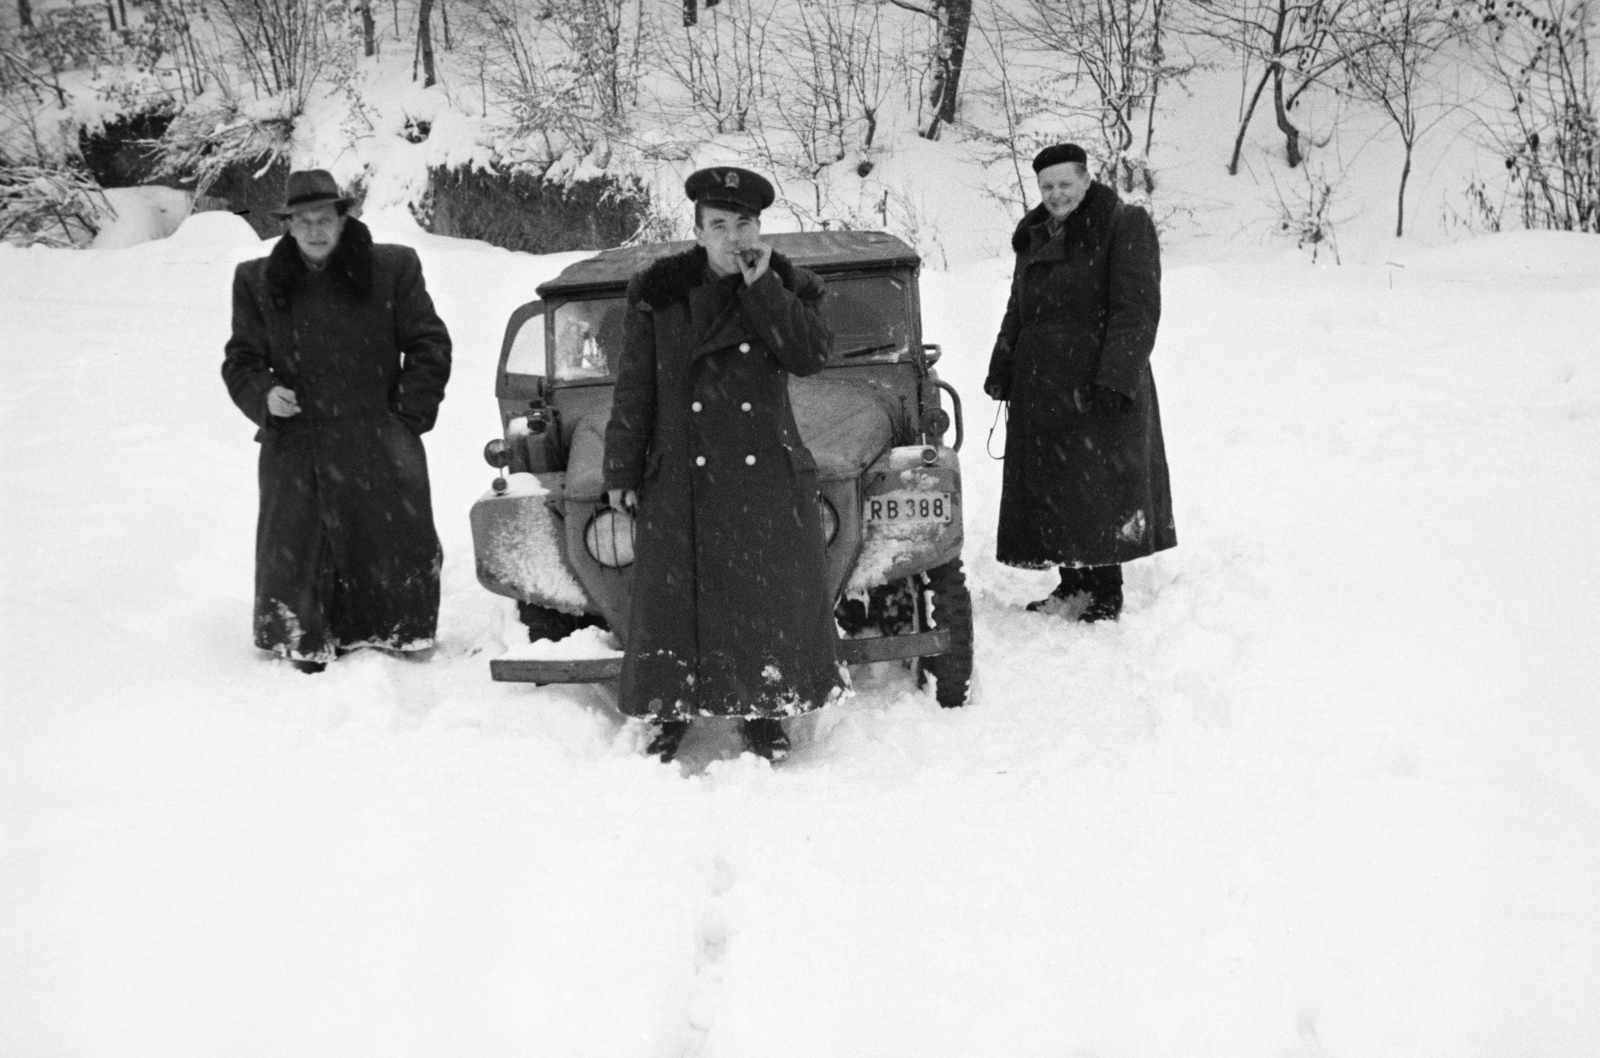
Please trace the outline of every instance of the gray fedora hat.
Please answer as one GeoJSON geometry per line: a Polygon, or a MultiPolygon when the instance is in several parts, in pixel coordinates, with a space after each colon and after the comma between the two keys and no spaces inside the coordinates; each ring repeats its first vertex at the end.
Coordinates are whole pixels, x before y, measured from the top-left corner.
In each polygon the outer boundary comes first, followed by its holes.
{"type": "Polygon", "coordinates": [[[292,171],[288,178],[284,205],[282,209],[272,211],[272,216],[282,220],[288,220],[299,207],[332,203],[346,210],[354,203],[354,199],[342,195],[336,181],[326,169],[292,171]]]}

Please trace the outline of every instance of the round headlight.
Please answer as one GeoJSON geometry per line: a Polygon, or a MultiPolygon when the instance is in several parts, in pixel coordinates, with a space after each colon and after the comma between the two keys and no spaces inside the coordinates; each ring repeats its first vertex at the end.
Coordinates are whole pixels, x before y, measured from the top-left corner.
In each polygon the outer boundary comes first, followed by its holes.
{"type": "Polygon", "coordinates": [[[836,510],[827,498],[819,494],[818,503],[825,546],[832,544],[837,536],[840,528],[840,521],[836,510]]]}
{"type": "Polygon", "coordinates": [[[596,513],[586,528],[584,538],[587,551],[596,562],[605,567],[619,569],[632,564],[634,560],[634,545],[635,519],[629,512],[612,508],[604,508],[596,513]]]}

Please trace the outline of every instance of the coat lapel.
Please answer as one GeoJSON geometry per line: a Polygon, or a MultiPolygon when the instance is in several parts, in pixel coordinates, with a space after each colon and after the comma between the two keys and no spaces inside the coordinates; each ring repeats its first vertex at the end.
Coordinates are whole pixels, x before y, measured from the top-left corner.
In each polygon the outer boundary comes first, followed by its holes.
{"type": "Polygon", "coordinates": [[[689,291],[689,302],[691,333],[698,336],[690,358],[697,359],[717,349],[748,340],[752,337],[736,299],[724,284],[713,282],[703,282],[689,291]]]}

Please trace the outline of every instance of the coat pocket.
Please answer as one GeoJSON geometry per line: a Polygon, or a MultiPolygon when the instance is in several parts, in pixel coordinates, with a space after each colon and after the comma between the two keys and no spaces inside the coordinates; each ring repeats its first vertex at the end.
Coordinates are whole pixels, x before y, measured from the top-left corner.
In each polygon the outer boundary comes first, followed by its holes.
{"type": "Polygon", "coordinates": [[[649,481],[655,478],[659,473],[662,461],[662,455],[658,452],[652,452],[647,456],[646,465],[642,477],[642,481],[649,481]]]}

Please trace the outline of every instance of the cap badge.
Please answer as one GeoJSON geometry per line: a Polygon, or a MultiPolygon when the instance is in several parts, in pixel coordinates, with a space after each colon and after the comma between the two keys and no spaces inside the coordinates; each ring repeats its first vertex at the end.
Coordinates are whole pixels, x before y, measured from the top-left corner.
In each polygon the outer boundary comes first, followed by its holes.
{"type": "Polygon", "coordinates": [[[730,188],[739,188],[739,174],[735,171],[730,170],[725,173],[723,182],[725,187],[730,188]]]}

